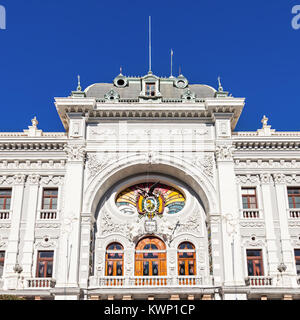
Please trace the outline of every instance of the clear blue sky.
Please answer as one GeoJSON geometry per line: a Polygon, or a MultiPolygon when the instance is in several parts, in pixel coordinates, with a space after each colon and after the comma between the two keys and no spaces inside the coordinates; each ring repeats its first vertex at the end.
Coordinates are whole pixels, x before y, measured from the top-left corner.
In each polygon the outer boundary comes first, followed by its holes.
{"type": "Polygon", "coordinates": [[[30,120],[36,115],[39,121],[39,127],[46,131],[62,131],[63,129],[54,106],[54,97],[65,97],[76,88],[77,74],[81,75],[83,88],[95,82],[112,82],[122,65],[124,75],[144,75],[148,70],[148,38],[147,34],[148,16],[152,15],[152,32],[153,42],[152,71],[159,76],[170,76],[170,48],[174,49],[174,74],[181,65],[183,73],[191,83],[201,83],[216,87],[218,74],[222,79],[223,87],[236,97],[246,97],[246,105],[236,130],[255,130],[261,126],[260,119],[266,114],[272,127],[278,130],[300,130],[299,118],[300,114],[300,32],[291,28],[292,10],[293,5],[300,4],[300,0],[293,1],[285,0],[213,0],[159,0],[144,1],[138,0],[0,0],[0,5],[6,6],[7,16],[7,30],[0,30],[0,108],[2,109],[0,121],[0,131],[21,131],[30,125],[30,120]]]}

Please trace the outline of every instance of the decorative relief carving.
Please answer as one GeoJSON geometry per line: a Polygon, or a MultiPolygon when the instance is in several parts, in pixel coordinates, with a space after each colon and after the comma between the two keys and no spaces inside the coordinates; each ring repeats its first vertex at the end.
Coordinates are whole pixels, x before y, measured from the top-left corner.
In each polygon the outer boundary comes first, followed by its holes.
{"type": "Polygon", "coordinates": [[[272,183],[273,182],[273,178],[271,174],[265,173],[263,174],[261,174],[260,177],[261,183],[266,184],[272,183]]]}
{"type": "Polygon", "coordinates": [[[56,247],[57,243],[57,240],[52,239],[48,236],[44,236],[43,239],[36,240],[35,244],[35,248],[37,249],[40,248],[52,248],[56,247]]]}
{"type": "Polygon", "coordinates": [[[95,154],[89,154],[88,156],[88,160],[87,164],[89,172],[89,176],[90,178],[95,176],[95,175],[103,170],[112,160],[116,159],[116,157],[114,156],[105,156],[100,159],[99,160],[95,154]]]}
{"type": "Polygon", "coordinates": [[[41,229],[48,229],[52,228],[55,229],[60,228],[60,223],[44,223],[40,222],[42,223],[36,223],[35,226],[36,228],[41,229]]]}
{"type": "Polygon", "coordinates": [[[236,160],[235,161],[235,167],[238,168],[260,169],[266,169],[264,168],[271,169],[281,169],[300,168],[300,163],[295,160],[288,161],[282,160],[279,161],[273,160],[266,161],[260,160],[253,161],[251,160],[242,161],[238,159],[236,160]]]}
{"type": "Polygon", "coordinates": [[[41,176],[37,174],[33,174],[29,175],[27,180],[29,184],[39,184],[39,183],[41,176]]]}
{"type": "Polygon", "coordinates": [[[146,163],[150,164],[154,164],[158,162],[158,154],[156,152],[150,151],[149,152],[145,154],[145,159],[146,163]]]}
{"type": "Polygon", "coordinates": [[[217,146],[216,151],[216,157],[218,161],[229,161],[233,160],[233,155],[234,147],[231,145],[219,145],[221,146],[217,146]]]}
{"type": "Polygon", "coordinates": [[[196,158],[193,162],[195,165],[200,167],[201,169],[208,177],[213,178],[214,174],[214,168],[215,164],[213,155],[205,155],[204,157],[200,157],[196,158]]]}
{"type": "Polygon", "coordinates": [[[240,227],[245,228],[263,228],[265,227],[265,223],[261,221],[258,221],[254,222],[240,222],[240,227]]]}
{"type": "Polygon", "coordinates": [[[259,176],[257,175],[253,175],[247,174],[249,175],[237,175],[236,178],[236,183],[240,185],[258,184],[259,184],[260,180],[259,176]]]}
{"type": "Polygon", "coordinates": [[[64,177],[62,176],[57,176],[49,175],[51,176],[43,177],[41,179],[41,184],[44,185],[54,184],[55,185],[63,185],[64,181],[64,177]]]}
{"type": "MultiPolygon", "coordinates": [[[[143,234],[147,233],[145,230],[145,221],[142,219],[137,219],[133,222],[125,224],[126,223],[114,223],[112,217],[109,213],[105,211],[102,218],[101,223],[100,229],[103,235],[110,235],[113,233],[118,233],[123,235],[131,241],[133,241],[143,234]]],[[[200,221],[201,221],[199,213],[195,213],[187,219],[186,222],[182,223],[177,222],[173,223],[166,217],[156,219],[157,223],[157,234],[161,235],[166,241],[170,242],[176,234],[188,232],[194,232],[201,233],[201,228],[200,221]]]]}
{"type": "Polygon", "coordinates": [[[284,174],[278,173],[280,174],[276,174],[272,175],[274,176],[274,182],[277,184],[285,184],[286,182],[286,176],[284,174]]]}
{"type": "Polygon", "coordinates": [[[195,232],[200,233],[201,231],[201,227],[200,223],[201,221],[200,217],[200,213],[197,212],[190,216],[185,223],[181,223],[176,233],[176,234],[182,232],[195,232]]]}
{"type": "Polygon", "coordinates": [[[86,150],[85,146],[81,145],[65,145],[64,150],[67,154],[68,158],[68,160],[84,160],[85,158],[86,150]]]}
{"type": "Polygon", "coordinates": [[[25,183],[26,175],[22,174],[18,174],[13,177],[14,183],[15,184],[21,184],[21,185],[25,183]]]}

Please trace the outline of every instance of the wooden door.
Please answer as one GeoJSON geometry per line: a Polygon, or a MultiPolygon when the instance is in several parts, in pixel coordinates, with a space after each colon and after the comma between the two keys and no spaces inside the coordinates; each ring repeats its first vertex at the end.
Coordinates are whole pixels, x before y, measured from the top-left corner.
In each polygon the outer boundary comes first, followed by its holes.
{"type": "Polygon", "coordinates": [[[135,276],[167,276],[166,253],[166,247],[163,241],[157,238],[153,237],[148,237],[143,239],[138,243],[136,247],[135,266],[135,276]]]}

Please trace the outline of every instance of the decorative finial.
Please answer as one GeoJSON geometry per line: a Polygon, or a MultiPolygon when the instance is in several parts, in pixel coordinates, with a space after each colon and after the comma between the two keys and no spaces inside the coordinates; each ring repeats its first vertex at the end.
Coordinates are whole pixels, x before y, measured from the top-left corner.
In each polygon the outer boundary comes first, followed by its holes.
{"type": "Polygon", "coordinates": [[[269,119],[264,115],[263,119],[261,121],[263,125],[263,128],[266,128],[268,125],[268,121],[269,119]]]}
{"type": "Polygon", "coordinates": [[[218,90],[219,92],[223,92],[223,88],[221,83],[221,79],[219,75],[218,80],[218,90]]]}
{"type": "Polygon", "coordinates": [[[36,117],[36,116],[30,121],[32,122],[32,126],[35,128],[37,128],[38,123],[39,123],[36,117]]]}
{"type": "Polygon", "coordinates": [[[120,68],[120,75],[122,75],[122,65],[120,68]]]}
{"type": "Polygon", "coordinates": [[[179,66],[179,75],[182,75],[181,68],[181,66],[179,66]]]}
{"type": "Polygon", "coordinates": [[[77,91],[82,91],[81,85],[80,82],[80,75],[78,75],[78,82],[77,91]]]}

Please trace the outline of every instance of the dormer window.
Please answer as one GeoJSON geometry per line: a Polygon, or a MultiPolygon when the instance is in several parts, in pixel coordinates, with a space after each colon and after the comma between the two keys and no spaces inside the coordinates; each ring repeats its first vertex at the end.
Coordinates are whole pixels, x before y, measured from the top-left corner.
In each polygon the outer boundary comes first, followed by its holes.
{"type": "Polygon", "coordinates": [[[145,95],[148,96],[154,97],[155,95],[156,90],[155,89],[155,83],[146,83],[145,86],[145,95]]]}

